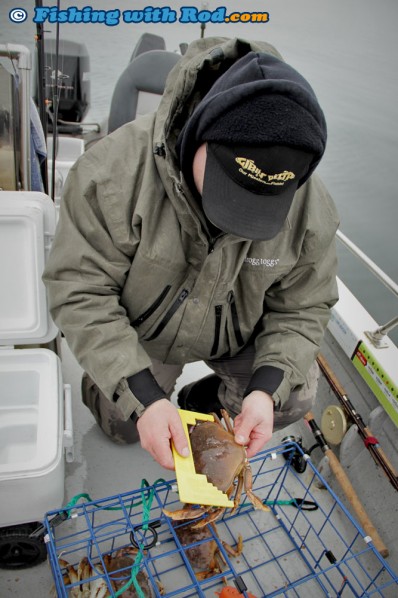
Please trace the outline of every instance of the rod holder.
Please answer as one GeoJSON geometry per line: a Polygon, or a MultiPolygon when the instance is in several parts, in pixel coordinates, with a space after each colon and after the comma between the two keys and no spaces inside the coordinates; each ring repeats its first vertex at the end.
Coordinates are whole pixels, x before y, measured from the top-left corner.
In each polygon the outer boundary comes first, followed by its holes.
{"type": "Polygon", "coordinates": [[[373,331],[364,331],[367,337],[375,347],[380,348],[385,348],[389,346],[384,339],[385,336],[398,325],[398,315],[382,326],[373,331]]]}

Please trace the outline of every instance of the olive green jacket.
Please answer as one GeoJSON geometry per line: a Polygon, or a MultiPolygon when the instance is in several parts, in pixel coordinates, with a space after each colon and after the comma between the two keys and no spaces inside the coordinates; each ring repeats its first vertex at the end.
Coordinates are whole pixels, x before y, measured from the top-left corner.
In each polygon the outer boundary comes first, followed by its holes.
{"type": "Polygon", "coordinates": [[[254,335],[256,354],[253,372],[267,365],[283,371],[283,379],[272,395],[277,404],[286,402],[292,388],[303,384],[310,365],[318,352],[332,305],[337,301],[335,239],[338,220],[333,201],[315,174],[297,193],[283,228],[273,240],[256,242],[226,234],[211,240],[200,207],[189,191],[179,170],[175,149],[176,139],[185,121],[214,79],[234,60],[251,50],[268,52],[279,56],[275,49],[265,43],[209,38],[193,43],[171,72],[157,113],[144,116],[122,127],[96,144],[80,158],[71,170],[66,183],[56,234],[43,278],[48,290],[52,315],[78,361],[110,400],[117,392],[121,418],[126,419],[134,412],[141,414],[144,408],[128,386],[126,379],[151,366],[151,356],[166,363],[180,364],[237,353],[254,335]]]}

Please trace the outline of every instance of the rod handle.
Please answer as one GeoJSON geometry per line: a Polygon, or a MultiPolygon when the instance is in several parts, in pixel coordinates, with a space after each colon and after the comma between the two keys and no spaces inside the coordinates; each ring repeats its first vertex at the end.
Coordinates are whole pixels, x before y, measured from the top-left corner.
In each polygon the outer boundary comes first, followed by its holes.
{"type": "MultiPolygon", "coordinates": [[[[340,462],[336,456],[325,442],[321,447],[325,455],[328,458],[331,469],[346,497],[356,514],[357,518],[365,533],[372,538],[374,546],[383,557],[389,556],[389,551],[382,540],[370,519],[363,506],[340,462]]],[[[310,411],[305,417],[308,422],[313,424],[312,428],[317,426],[313,415],[310,411]]]]}
{"type": "Polygon", "coordinates": [[[389,554],[389,551],[382,540],[366,512],[361,502],[350,481],[341,464],[331,449],[328,449],[325,453],[329,461],[330,467],[346,496],[349,502],[352,506],[365,533],[371,537],[375,547],[382,556],[386,558],[389,554]]]}

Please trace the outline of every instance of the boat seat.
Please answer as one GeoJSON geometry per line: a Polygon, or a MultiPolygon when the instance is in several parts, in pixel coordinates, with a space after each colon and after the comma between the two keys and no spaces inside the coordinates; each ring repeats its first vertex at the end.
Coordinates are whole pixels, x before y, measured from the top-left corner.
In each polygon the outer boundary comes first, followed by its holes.
{"type": "Polygon", "coordinates": [[[164,90],[167,77],[170,71],[180,58],[179,54],[161,50],[152,50],[140,54],[129,63],[117,82],[112,98],[108,126],[108,133],[112,132],[124,124],[133,120],[137,117],[156,110],[164,90]]]}
{"type": "Polygon", "coordinates": [[[134,49],[130,59],[130,62],[136,58],[140,54],[153,50],[166,50],[166,46],[164,38],[160,36],[150,33],[145,32],[139,39],[134,49]]]}

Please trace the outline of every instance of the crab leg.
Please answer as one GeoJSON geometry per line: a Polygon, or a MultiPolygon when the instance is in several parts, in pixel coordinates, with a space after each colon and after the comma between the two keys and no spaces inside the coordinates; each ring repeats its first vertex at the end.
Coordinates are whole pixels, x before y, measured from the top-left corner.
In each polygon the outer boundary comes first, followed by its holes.
{"type": "MultiPolygon", "coordinates": [[[[231,420],[231,419],[227,411],[223,409],[221,409],[221,413],[225,423],[227,429],[233,436],[234,434],[233,426],[231,420]]],[[[220,424],[221,425],[222,425],[218,417],[214,414],[220,424]]]]}
{"type": "MultiPolygon", "coordinates": [[[[69,578],[69,582],[72,584],[78,583],[80,580],[77,572],[75,568],[63,559],[59,559],[59,562],[62,567],[66,567],[67,571],[67,577],[69,578]]],[[[81,596],[80,587],[76,586],[71,589],[69,596],[72,598],[78,598],[81,596]]]]}
{"type": "Polygon", "coordinates": [[[90,598],[90,582],[84,580],[88,580],[91,577],[92,569],[87,557],[83,557],[79,563],[78,568],[78,578],[81,582],[81,588],[80,590],[82,598],[90,598]]]}
{"type": "Polygon", "coordinates": [[[209,570],[198,572],[195,573],[195,576],[198,581],[202,581],[211,577],[222,571],[222,568],[218,567],[216,564],[216,556],[213,561],[210,565],[209,570]]]}
{"type": "Polygon", "coordinates": [[[199,529],[215,521],[220,517],[221,517],[225,510],[225,507],[220,507],[222,508],[218,508],[211,511],[207,511],[207,517],[204,518],[199,521],[193,525],[192,526],[193,529],[199,529]]]}
{"type": "Polygon", "coordinates": [[[231,515],[233,515],[236,511],[239,506],[243,487],[244,485],[244,476],[242,471],[239,475],[238,479],[238,483],[236,489],[234,499],[234,505],[231,511],[231,515]]]}
{"type": "Polygon", "coordinates": [[[223,540],[222,543],[223,547],[230,556],[235,557],[239,556],[242,553],[243,549],[243,540],[241,535],[239,533],[238,539],[237,548],[235,549],[225,542],[223,540]]]}
{"type": "Polygon", "coordinates": [[[107,584],[104,578],[100,576],[104,575],[104,570],[101,564],[96,565],[97,572],[101,575],[97,578],[90,582],[90,592],[87,598],[104,598],[109,595],[109,592],[107,584]]]}
{"type": "Polygon", "coordinates": [[[248,463],[244,466],[244,485],[247,496],[250,501],[254,507],[256,509],[264,511],[270,511],[270,508],[261,501],[252,491],[252,474],[251,469],[248,463]]]}

